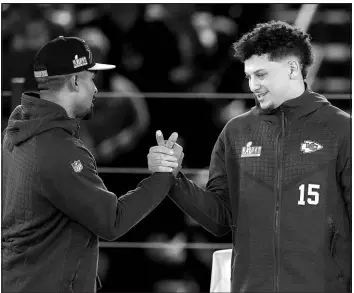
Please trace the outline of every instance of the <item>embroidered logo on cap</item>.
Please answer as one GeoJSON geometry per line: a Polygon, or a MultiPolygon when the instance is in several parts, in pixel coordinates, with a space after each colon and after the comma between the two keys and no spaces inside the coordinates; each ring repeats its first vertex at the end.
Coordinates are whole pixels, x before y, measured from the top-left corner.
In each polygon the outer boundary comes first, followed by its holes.
{"type": "Polygon", "coordinates": [[[76,68],[87,65],[88,64],[87,61],[86,57],[84,57],[78,58],[78,55],[75,55],[75,59],[73,60],[72,60],[74,67],[75,68],[76,68]]]}
{"type": "Polygon", "coordinates": [[[242,150],[241,157],[259,157],[261,154],[262,147],[260,146],[252,146],[252,142],[251,141],[246,144],[246,147],[243,147],[242,150]]]}
{"type": "Polygon", "coordinates": [[[83,167],[81,162],[79,161],[81,160],[76,160],[78,161],[74,161],[71,165],[74,171],[77,172],[77,173],[82,171],[83,167]]]}

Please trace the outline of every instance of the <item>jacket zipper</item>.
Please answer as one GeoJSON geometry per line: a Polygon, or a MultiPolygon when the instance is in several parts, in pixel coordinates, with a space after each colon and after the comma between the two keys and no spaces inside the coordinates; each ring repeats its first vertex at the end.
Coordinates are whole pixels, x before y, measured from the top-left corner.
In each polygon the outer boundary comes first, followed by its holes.
{"type": "Polygon", "coordinates": [[[279,235],[280,213],[281,191],[282,169],[282,155],[283,141],[285,133],[285,121],[284,112],[282,107],[280,107],[281,117],[281,131],[277,138],[277,145],[276,150],[277,154],[276,158],[277,170],[276,191],[275,212],[275,225],[274,242],[275,264],[275,273],[274,292],[279,292],[279,235]]]}

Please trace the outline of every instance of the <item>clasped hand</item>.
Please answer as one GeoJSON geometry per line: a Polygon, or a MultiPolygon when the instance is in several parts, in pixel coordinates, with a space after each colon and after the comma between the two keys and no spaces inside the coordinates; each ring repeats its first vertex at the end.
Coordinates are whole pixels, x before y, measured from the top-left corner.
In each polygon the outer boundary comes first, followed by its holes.
{"type": "Polygon", "coordinates": [[[148,166],[149,170],[153,173],[158,172],[172,172],[176,177],[180,170],[184,155],[182,147],[176,143],[178,136],[176,132],[172,133],[168,140],[165,140],[161,131],[157,131],[156,134],[157,146],[151,147],[147,156],[148,160],[148,166]]]}

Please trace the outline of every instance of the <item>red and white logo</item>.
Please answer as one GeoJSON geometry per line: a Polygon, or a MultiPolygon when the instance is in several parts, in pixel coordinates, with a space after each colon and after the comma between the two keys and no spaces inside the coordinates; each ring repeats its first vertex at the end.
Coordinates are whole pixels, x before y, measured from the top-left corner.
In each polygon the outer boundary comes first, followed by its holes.
{"type": "Polygon", "coordinates": [[[301,144],[301,151],[304,153],[312,153],[322,149],[323,147],[322,145],[316,142],[308,140],[306,140],[302,143],[301,144]]]}

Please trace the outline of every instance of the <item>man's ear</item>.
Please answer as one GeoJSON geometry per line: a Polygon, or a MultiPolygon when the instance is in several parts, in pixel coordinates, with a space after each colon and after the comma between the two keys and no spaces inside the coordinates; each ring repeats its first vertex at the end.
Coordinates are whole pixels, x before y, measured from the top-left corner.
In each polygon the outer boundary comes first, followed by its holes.
{"type": "Polygon", "coordinates": [[[298,61],[296,60],[292,60],[290,61],[289,62],[289,75],[290,79],[294,79],[299,76],[299,75],[301,72],[301,67],[298,61]]]}
{"type": "Polygon", "coordinates": [[[78,82],[78,75],[74,74],[76,75],[72,75],[70,79],[70,83],[73,90],[78,91],[79,87],[78,82]]]}

